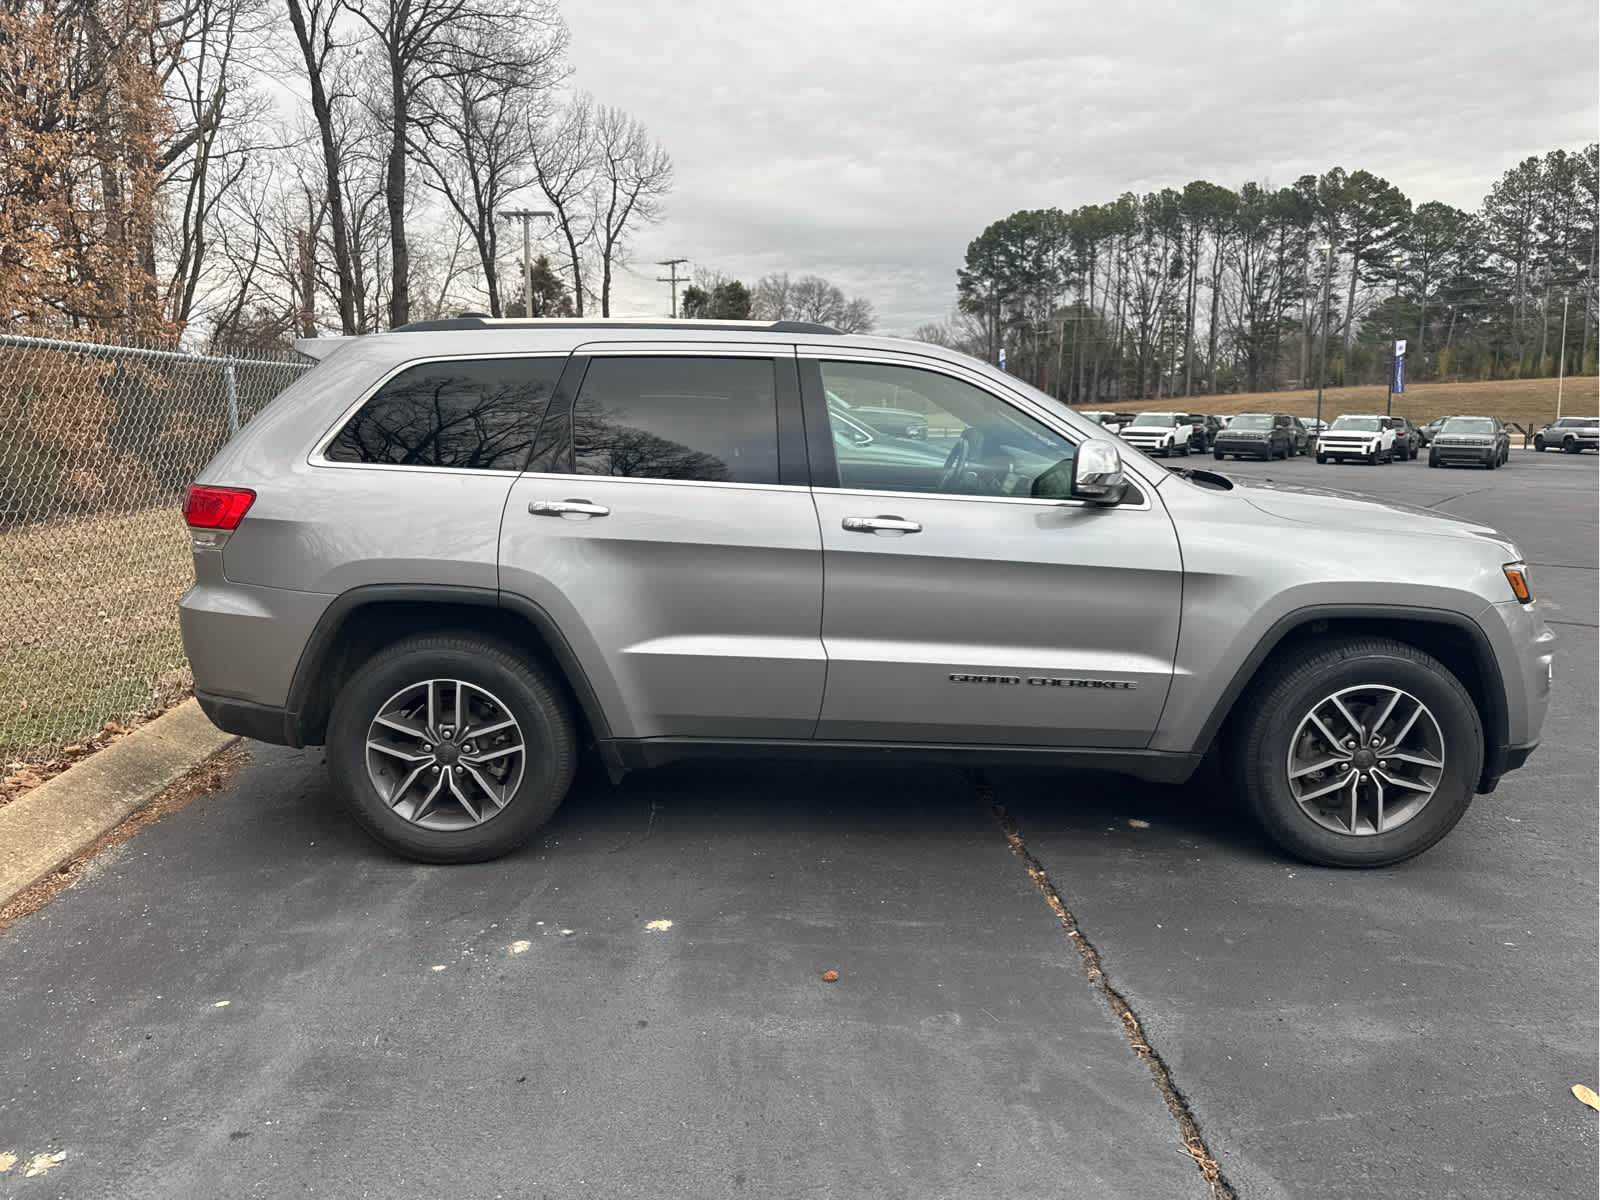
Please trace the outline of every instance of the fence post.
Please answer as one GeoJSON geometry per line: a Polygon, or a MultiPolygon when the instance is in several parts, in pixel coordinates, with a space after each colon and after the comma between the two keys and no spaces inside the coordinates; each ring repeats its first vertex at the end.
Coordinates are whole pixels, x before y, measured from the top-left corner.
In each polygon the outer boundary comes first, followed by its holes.
{"type": "Polygon", "coordinates": [[[228,427],[230,437],[238,433],[240,426],[235,368],[233,360],[225,362],[224,373],[228,427]]]}

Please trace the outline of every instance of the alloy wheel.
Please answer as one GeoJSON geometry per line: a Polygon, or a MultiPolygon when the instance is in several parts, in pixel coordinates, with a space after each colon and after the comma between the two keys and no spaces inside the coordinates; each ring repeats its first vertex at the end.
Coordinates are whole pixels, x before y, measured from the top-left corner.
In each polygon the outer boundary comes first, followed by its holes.
{"type": "Polygon", "coordinates": [[[1444,774],[1445,748],[1439,724],[1425,704],[1411,693],[1388,685],[1372,684],[1347,688],[1325,697],[1310,707],[1291,737],[1286,769],[1291,794],[1305,815],[1327,830],[1351,836],[1369,836],[1390,832],[1416,818],[1432,799],[1444,774]]]}
{"type": "Polygon", "coordinates": [[[431,679],[408,686],[384,701],[370,723],[366,738],[367,776],[386,805],[404,820],[431,830],[452,831],[477,827],[503,810],[519,789],[528,757],[522,728],[502,700],[482,687],[456,679],[431,679]]]}

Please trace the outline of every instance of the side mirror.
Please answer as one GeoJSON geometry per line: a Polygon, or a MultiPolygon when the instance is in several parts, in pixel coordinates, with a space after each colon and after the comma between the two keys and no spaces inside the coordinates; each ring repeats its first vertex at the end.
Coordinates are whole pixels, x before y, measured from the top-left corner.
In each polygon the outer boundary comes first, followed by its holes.
{"type": "Polygon", "coordinates": [[[1092,439],[1080,444],[1073,460],[1070,494],[1070,498],[1083,500],[1098,506],[1115,506],[1123,501],[1128,486],[1119,450],[1110,441],[1092,439]]]}

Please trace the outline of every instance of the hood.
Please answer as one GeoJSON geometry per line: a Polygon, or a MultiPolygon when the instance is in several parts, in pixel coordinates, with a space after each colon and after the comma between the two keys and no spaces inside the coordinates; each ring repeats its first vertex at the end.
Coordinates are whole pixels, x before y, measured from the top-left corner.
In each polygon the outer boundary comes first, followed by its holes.
{"type": "Polygon", "coordinates": [[[1468,519],[1401,502],[1383,501],[1333,490],[1229,476],[1239,494],[1249,505],[1271,516],[1308,525],[1380,532],[1483,538],[1501,545],[1515,557],[1515,548],[1509,540],[1493,528],[1468,519]]]}

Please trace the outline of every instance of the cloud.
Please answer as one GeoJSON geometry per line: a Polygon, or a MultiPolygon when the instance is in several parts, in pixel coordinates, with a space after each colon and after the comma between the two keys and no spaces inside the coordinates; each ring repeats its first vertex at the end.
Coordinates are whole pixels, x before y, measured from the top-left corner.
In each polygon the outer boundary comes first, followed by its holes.
{"type": "Polygon", "coordinates": [[[1595,139],[1599,14],[1591,0],[1526,5],[1422,0],[1402,8],[1377,0],[1324,3],[985,3],[814,0],[808,4],[589,0],[567,7],[575,85],[638,115],[675,158],[677,183],[664,222],[640,233],[617,308],[631,315],[664,312],[668,294],[651,261],[679,255],[748,279],[776,270],[818,272],[874,302],[884,330],[904,332],[949,313],[964,246],[990,222],[1020,208],[1095,203],[1203,178],[1235,186],[1250,178],[1280,186],[1336,165],[1383,174],[1417,202],[1435,199],[1473,209],[1502,172],[1525,156],[1595,139]]]}

